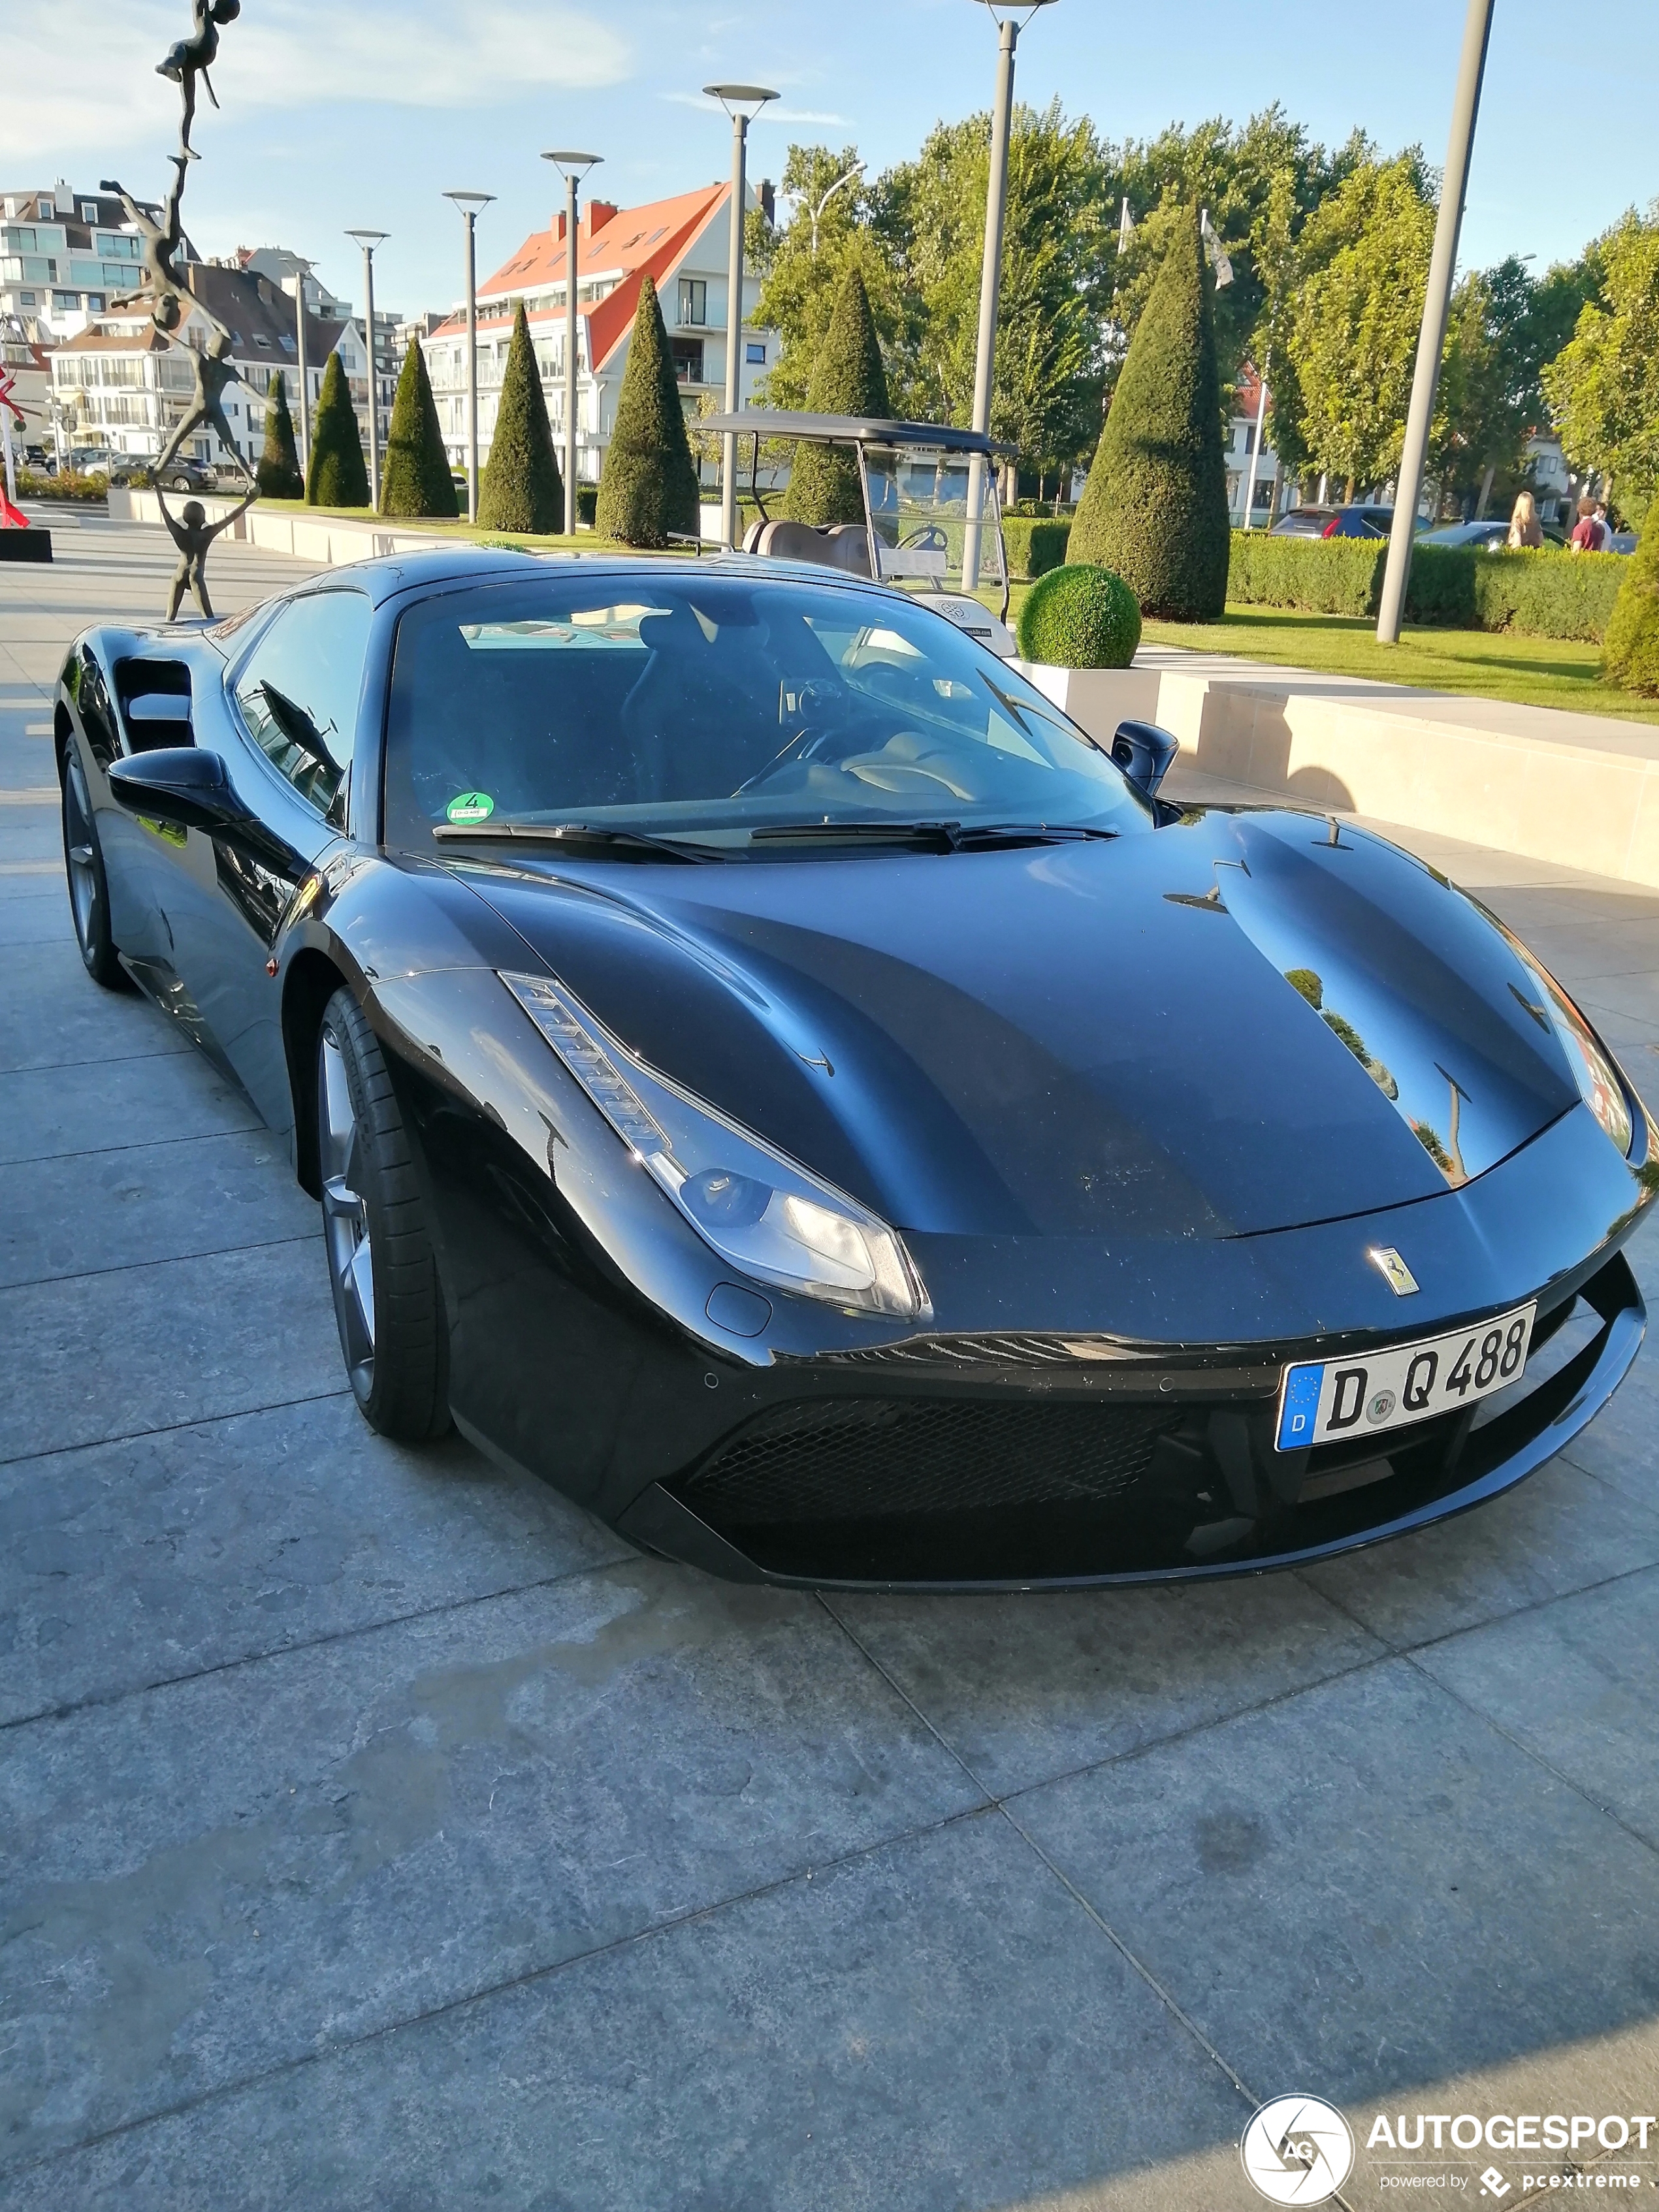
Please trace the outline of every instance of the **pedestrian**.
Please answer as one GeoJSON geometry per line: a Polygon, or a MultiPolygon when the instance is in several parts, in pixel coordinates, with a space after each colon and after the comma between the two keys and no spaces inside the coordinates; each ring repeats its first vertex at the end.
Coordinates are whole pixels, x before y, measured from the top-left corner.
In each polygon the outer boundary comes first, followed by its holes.
{"type": "Polygon", "coordinates": [[[1577,518],[1570,539],[1570,550],[1575,553],[1605,550],[1605,531],[1596,516],[1595,501],[1586,495],[1579,499],[1577,505],[1577,518]]]}
{"type": "Polygon", "coordinates": [[[1595,512],[1597,520],[1601,525],[1602,536],[1597,550],[1611,550],[1613,531],[1613,526],[1607,500],[1602,498],[1597,501],[1595,512]]]}
{"type": "Polygon", "coordinates": [[[1516,499],[1508,535],[1508,545],[1512,550],[1542,548],[1544,538],[1534,495],[1530,491],[1522,490],[1516,499]]]}

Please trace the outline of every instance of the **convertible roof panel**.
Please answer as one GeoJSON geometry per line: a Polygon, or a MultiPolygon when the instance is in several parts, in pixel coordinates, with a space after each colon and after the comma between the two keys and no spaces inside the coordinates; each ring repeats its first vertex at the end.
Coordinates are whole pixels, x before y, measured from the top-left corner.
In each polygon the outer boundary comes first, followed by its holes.
{"type": "Polygon", "coordinates": [[[951,426],[782,410],[752,408],[732,413],[720,413],[698,419],[699,430],[874,445],[908,445],[936,450],[991,455],[1016,450],[992,440],[988,434],[951,426]]]}

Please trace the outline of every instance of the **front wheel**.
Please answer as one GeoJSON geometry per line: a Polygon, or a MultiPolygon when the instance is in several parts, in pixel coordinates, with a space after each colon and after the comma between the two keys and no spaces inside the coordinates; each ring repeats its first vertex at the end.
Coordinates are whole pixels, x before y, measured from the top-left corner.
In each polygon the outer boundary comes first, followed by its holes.
{"type": "Polygon", "coordinates": [[[361,1410],[377,1431],[402,1442],[419,1442],[447,1431],[447,1332],[432,1246],[407,1134],[385,1064],[370,1025],[349,992],[342,988],[328,1001],[319,1033],[316,1071],[317,1124],[325,1238],[337,1326],[347,1372],[361,1410]]]}
{"type": "Polygon", "coordinates": [[[107,879],[84,771],[71,744],[64,755],[62,804],[63,842],[73,926],[82,962],[93,980],[106,988],[120,991],[133,988],[121,966],[111,930],[107,879]]]}

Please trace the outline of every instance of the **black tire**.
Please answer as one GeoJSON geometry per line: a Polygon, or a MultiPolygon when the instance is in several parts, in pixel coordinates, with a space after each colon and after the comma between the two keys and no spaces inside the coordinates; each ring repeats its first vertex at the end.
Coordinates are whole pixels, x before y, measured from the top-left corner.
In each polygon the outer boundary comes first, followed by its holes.
{"type": "Polygon", "coordinates": [[[174,477],[171,481],[170,488],[176,492],[188,492],[193,489],[191,480],[186,476],[179,475],[174,477]]]}
{"type": "Polygon", "coordinates": [[[377,1041],[350,992],[342,988],[327,1002],[318,1040],[315,1079],[318,1142],[325,1247],[343,1357],[361,1411],[377,1432],[413,1443],[443,1434],[451,1425],[447,1399],[448,1338],[434,1257],[407,1134],[377,1041]]]}
{"type": "Polygon", "coordinates": [[[121,965],[111,930],[107,879],[88,786],[81,763],[71,743],[64,752],[62,801],[63,842],[73,927],[83,964],[94,981],[112,991],[128,991],[134,988],[121,965]]]}

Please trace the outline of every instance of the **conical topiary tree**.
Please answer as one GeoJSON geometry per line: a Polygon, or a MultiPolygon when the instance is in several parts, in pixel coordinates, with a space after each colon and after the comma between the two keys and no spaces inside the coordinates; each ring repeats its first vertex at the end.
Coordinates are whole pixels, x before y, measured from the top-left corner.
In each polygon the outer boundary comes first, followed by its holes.
{"type": "MultiPolygon", "coordinates": [[[[807,405],[810,411],[887,418],[890,404],[874,321],[861,275],[852,268],[839,288],[832,317],[809,385],[807,405]]],[[[791,519],[815,525],[863,521],[864,504],[856,455],[849,447],[797,444],[783,511],[791,519]]]]}
{"type": "Polygon", "coordinates": [[[485,528],[518,533],[560,532],[564,526],[564,493],[525,308],[521,301],[517,309],[488,461],[480,489],[478,522],[485,528]]]}
{"type": "Polygon", "coordinates": [[[382,470],[380,514],[390,516],[456,519],[459,504],[421,343],[412,338],[398,378],[382,470]]]}
{"type": "Polygon", "coordinates": [[[267,497],[296,500],[304,497],[304,482],[299,465],[294,428],[289,408],[283,374],[279,371],[273,375],[266,397],[264,441],[255,474],[258,490],[267,497]]]}
{"type": "Polygon", "coordinates": [[[306,495],[307,504],[333,507],[357,507],[369,505],[369,489],[360,434],[339,353],[332,352],[325,365],[313,432],[306,495]]]}
{"type": "Polygon", "coordinates": [[[1659,495],[1650,507],[1635,553],[1631,556],[1604,637],[1601,671],[1604,678],[1633,692],[1659,696],[1659,495]]]}
{"type": "Polygon", "coordinates": [[[1068,543],[1067,560],[1109,567],[1125,580],[1145,612],[1179,619],[1213,620],[1224,610],[1231,539],[1211,292],[1195,212],[1177,224],[1121,371],[1068,543]]]}
{"type": "Polygon", "coordinates": [[[643,278],[611,441],[603,462],[595,522],[599,535],[640,547],[662,547],[671,531],[696,535],[699,527],[700,492],[679,393],[654,285],[648,275],[643,278]]]}

